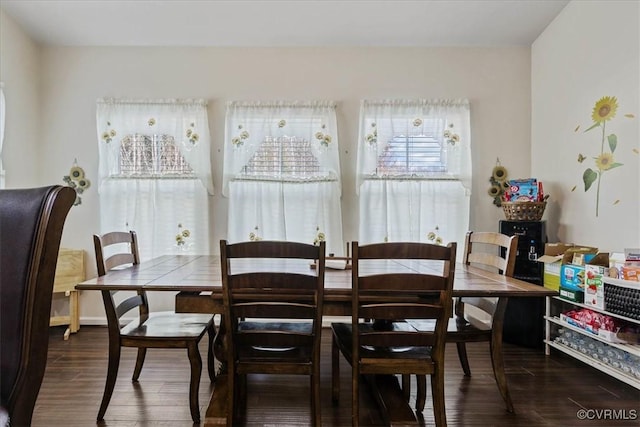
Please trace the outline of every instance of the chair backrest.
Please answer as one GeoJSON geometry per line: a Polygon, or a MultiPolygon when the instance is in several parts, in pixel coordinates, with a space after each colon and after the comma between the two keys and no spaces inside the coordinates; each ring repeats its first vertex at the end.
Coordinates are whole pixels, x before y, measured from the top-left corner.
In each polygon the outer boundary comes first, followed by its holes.
{"type": "Polygon", "coordinates": [[[102,235],[93,235],[98,275],[103,276],[108,271],[116,267],[128,264],[139,264],[139,257],[137,236],[135,231],[123,232],[116,231],[107,233],[102,235]],[[115,252],[105,257],[105,247],[115,248],[115,252]]]}
{"type": "Polygon", "coordinates": [[[0,190],[0,364],[1,404],[8,412],[13,426],[29,426],[33,410],[45,371],[49,337],[49,324],[54,277],[62,232],[66,217],[76,197],[75,191],[69,187],[51,186],[43,188],[0,190]]]}
{"type": "MultiPolygon", "coordinates": [[[[513,277],[517,252],[518,239],[517,235],[510,236],[496,232],[478,232],[468,231],[465,240],[465,251],[462,259],[465,264],[493,270],[508,277],[513,277]]],[[[463,317],[480,329],[489,329],[497,321],[502,322],[507,299],[471,297],[459,298],[456,303],[455,312],[458,317],[463,317]],[[470,311],[469,306],[474,306],[470,311]]]]}
{"type": "Polygon", "coordinates": [[[258,241],[229,244],[223,239],[220,244],[223,292],[226,326],[231,337],[228,347],[230,361],[235,360],[237,348],[244,346],[257,346],[271,348],[284,348],[300,346],[313,346],[313,353],[319,356],[324,285],[325,257],[325,242],[320,242],[318,246],[297,242],[275,241],[258,241]],[[238,330],[238,320],[245,318],[275,320],[305,319],[314,322],[310,332],[284,330],[278,331],[272,330],[248,331],[238,330]],[[309,265],[317,260],[317,269],[311,269],[309,265]]]}
{"type": "Polygon", "coordinates": [[[476,265],[494,268],[505,276],[512,277],[514,273],[517,250],[518,239],[517,235],[510,236],[496,232],[477,232],[469,231],[466,235],[463,262],[468,265],[476,265]]]}
{"type": "MultiPolygon", "coordinates": [[[[99,276],[103,276],[110,270],[117,267],[128,265],[136,265],[140,263],[138,248],[137,235],[135,231],[123,232],[115,231],[93,236],[97,271],[99,276]],[[104,254],[109,250],[109,255],[104,254]]],[[[102,295],[110,335],[120,334],[120,318],[137,306],[141,322],[145,322],[149,315],[148,300],[145,292],[141,290],[135,295],[129,297],[117,303],[113,297],[118,291],[103,290],[102,295]]]]}
{"type": "Polygon", "coordinates": [[[355,361],[360,359],[360,346],[381,347],[414,347],[433,346],[432,357],[436,360],[443,360],[448,317],[451,312],[451,303],[456,257],[456,243],[450,243],[446,246],[423,243],[383,243],[359,246],[358,242],[352,242],[353,264],[352,269],[352,286],[353,290],[352,311],[352,329],[359,332],[353,334],[353,353],[355,361]],[[389,322],[397,319],[436,320],[435,329],[427,331],[419,331],[413,328],[376,328],[362,328],[357,325],[363,319],[373,319],[377,322],[389,322]],[[414,263],[419,269],[406,268],[408,262],[414,263]],[[425,261],[434,265],[427,269],[425,261]],[[376,260],[370,263],[366,260],[376,260]]]}

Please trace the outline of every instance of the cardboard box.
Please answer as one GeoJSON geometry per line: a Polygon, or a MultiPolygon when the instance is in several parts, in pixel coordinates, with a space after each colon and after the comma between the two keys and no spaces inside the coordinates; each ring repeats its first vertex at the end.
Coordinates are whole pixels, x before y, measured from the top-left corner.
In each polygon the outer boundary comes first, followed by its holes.
{"type": "MultiPolygon", "coordinates": [[[[560,272],[560,296],[573,302],[584,303],[585,271],[584,264],[596,257],[597,252],[597,248],[582,246],[575,246],[566,250],[562,257],[560,272]]],[[[595,265],[602,265],[602,256],[598,262],[591,262],[595,265]]],[[[608,255],[607,253],[605,265],[608,267],[608,255]]]]}
{"type": "MultiPolygon", "coordinates": [[[[609,275],[609,267],[588,263],[585,266],[585,284],[584,303],[585,305],[600,309],[605,309],[604,286],[603,278],[609,275]]],[[[608,264],[608,253],[607,256],[607,262],[608,264]]],[[[601,260],[604,259],[604,254],[601,260]]],[[[602,254],[598,254],[599,257],[602,254]]]]}
{"type": "Polygon", "coordinates": [[[562,258],[565,252],[570,248],[574,247],[574,244],[558,243],[547,243],[545,246],[544,255],[538,258],[537,261],[544,263],[543,283],[545,287],[553,290],[558,291],[560,287],[560,273],[562,258]]]}
{"type": "Polygon", "coordinates": [[[569,300],[582,303],[584,299],[584,280],[582,280],[584,273],[583,265],[579,265],[575,268],[571,267],[566,267],[565,280],[565,286],[562,286],[562,280],[563,266],[572,264],[576,256],[580,257],[586,254],[595,255],[597,252],[597,248],[586,246],[577,246],[573,244],[561,243],[547,243],[545,246],[545,254],[536,260],[544,263],[544,268],[543,283],[545,287],[554,290],[559,291],[560,296],[569,300]]]}

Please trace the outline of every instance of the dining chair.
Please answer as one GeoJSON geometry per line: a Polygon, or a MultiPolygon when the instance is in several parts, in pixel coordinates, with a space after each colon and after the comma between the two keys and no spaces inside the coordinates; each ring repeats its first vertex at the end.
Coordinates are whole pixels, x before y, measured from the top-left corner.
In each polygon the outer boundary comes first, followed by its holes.
{"type": "Polygon", "coordinates": [[[325,264],[325,243],[321,242],[317,245],[286,241],[254,241],[229,244],[223,239],[220,245],[228,373],[227,400],[227,425],[232,426],[241,415],[240,408],[246,405],[247,374],[281,374],[308,375],[310,379],[310,400],[312,424],[317,427],[321,426],[320,398],[320,346],[325,264]],[[314,261],[318,264],[316,269],[309,268],[314,261]]]}
{"type": "Polygon", "coordinates": [[[340,352],[352,367],[352,426],[359,426],[359,400],[360,376],[377,374],[430,375],[436,426],[446,426],[446,419],[444,395],[444,352],[447,324],[450,314],[456,255],[456,242],[443,246],[425,243],[383,243],[359,246],[358,242],[352,242],[352,323],[332,323],[332,396],[334,403],[339,401],[339,356],[340,352]],[[414,260],[440,263],[427,273],[409,269],[398,270],[398,266],[408,261],[415,262],[414,260]],[[406,319],[434,320],[435,328],[428,330],[420,330],[413,327],[406,319]],[[389,265],[391,259],[391,265],[387,270],[379,265],[389,265]],[[372,262],[378,265],[375,269],[372,262]]]}
{"type": "Polygon", "coordinates": [[[49,339],[49,326],[54,278],[62,233],[65,220],[76,196],[75,191],[69,187],[55,185],[39,188],[0,190],[0,334],[1,338],[0,363],[0,425],[29,426],[45,372],[49,339]]]}
{"type": "MultiPolygon", "coordinates": [[[[492,365],[496,382],[508,412],[514,412],[514,407],[508,390],[502,353],[502,331],[508,298],[465,297],[455,299],[454,317],[449,321],[447,336],[447,342],[456,344],[459,359],[465,376],[470,377],[471,373],[466,348],[466,342],[489,342],[492,365]]],[[[495,232],[478,232],[468,231],[465,238],[465,247],[463,259],[464,264],[478,267],[512,277],[514,272],[517,251],[518,235],[510,236],[495,232]]],[[[416,407],[419,411],[424,408],[426,397],[418,392],[416,407]]],[[[403,387],[409,387],[408,377],[403,379],[403,387]]],[[[417,377],[419,383],[427,380],[423,377],[417,377]]],[[[415,326],[423,329],[424,324],[415,326]]],[[[419,384],[418,390],[422,389],[419,384]]]]}
{"type": "MultiPolygon", "coordinates": [[[[209,335],[208,365],[210,381],[215,381],[214,360],[212,346],[215,330],[212,315],[168,312],[150,312],[147,295],[144,290],[138,290],[136,295],[130,295],[116,302],[117,290],[101,290],[106,314],[109,337],[109,357],[107,377],[104,392],[97,419],[103,419],[113,393],[118,371],[122,347],[133,347],[138,349],[132,381],[137,382],[140,375],[148,348],[168,348],[186,349],[191,368],[189,395],[190,411],[193,422],[198,423],[200,419],[198,393],[202,367],[202,362],[198,345],[206,331],[209,335]],[[138,308],[138,317],[126,323],[125,315],[138,308]]],[[[116,232],[93,236],[98,276],[104,276],[110,270],[123,266],[138,265],[140,261],[136,231],[116,232]]]]}

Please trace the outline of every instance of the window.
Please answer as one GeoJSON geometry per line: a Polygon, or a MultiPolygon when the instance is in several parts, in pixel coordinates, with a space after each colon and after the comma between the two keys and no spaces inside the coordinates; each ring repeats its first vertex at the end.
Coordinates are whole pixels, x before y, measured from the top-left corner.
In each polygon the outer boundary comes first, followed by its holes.
{"type": "Polygon", "coordinates": [[[189,100],[151,100],[147,101],[104,99],[97,103],[97,125],[100,163],[99,174],[99,187],[101,232],[135,230],[139,236],[140,254],[144,260],[167,253],[206,254],[210,251],[208,196],[213,192],[211,177],[208,121],[205,102],[189,100]]]}
{"type": "Polygon", "coordinates": [[[328,251],[340,256],[344,251],[342,239],[340,172],[335,112],[335,105],[331,102],[276,102],[259,103],[245,102],[233,102],[228,104],[227,109],[223,182],[223,194],[229,198],[229,217],[227,238],[232,242],[256,239],[288,240],[312,243],[320,236],[326,240],[328,251]]]}
{"type": "Polygon", "coordinates": [[[173,137],[168,135],[128,135],[122,139],[120,148],[119,171],[121,176],[157,177],[157,178],[178,176],[195,177],[193,170],[183,157],[178,148],[173,137]]]}
{"type": "Polygon", "coordinates": [[[405,175],[420,174],[432,172],[446,172],[446,153],[442,143],[432,135],[430,136],[396,136],[391,139],[378,159],[377,171],[377,175],[381,176],[390,175],[405,175]]]}
{"type": "Polygon", "coordinates": [[[320,172],[320,165],[317,159],[311,151],[311,145],[309,141],[302,138],[285,136],[277,137],[267,136],[258,149],[243,168],[241,174],[236,178],[249,177],[262,177],[266,179],[272,178],[281,179],[292,179],[304,177],[317,176],[320,172]]]}
{"type": "Polygon", "coordinates": [[[434,241],[438,238],[445,242],[456,241],[462,246],[468,226],[471,166],[470,157],[469,107],[467,101],[385,100],[383,101],[362,101],[357,173],[357,189],[360,203],[359,240],[363,243],[386,241],[434,241]]]}

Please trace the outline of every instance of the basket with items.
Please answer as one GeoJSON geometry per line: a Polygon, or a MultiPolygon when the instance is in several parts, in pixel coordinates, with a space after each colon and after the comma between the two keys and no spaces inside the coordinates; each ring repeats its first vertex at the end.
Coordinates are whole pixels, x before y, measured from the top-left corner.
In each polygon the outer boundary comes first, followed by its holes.
{"type": "Polygon", "coordinates": [[[502,196],[502,201],[501,205],[505,214],[507,220],[518,221],[537,221],[541,220],[546,206],[546,201],[549,195],[544,195],[542,183],[535,178],[530,178],[526,179],[516,179],[508,181],[508,187],[502,196]]]}

